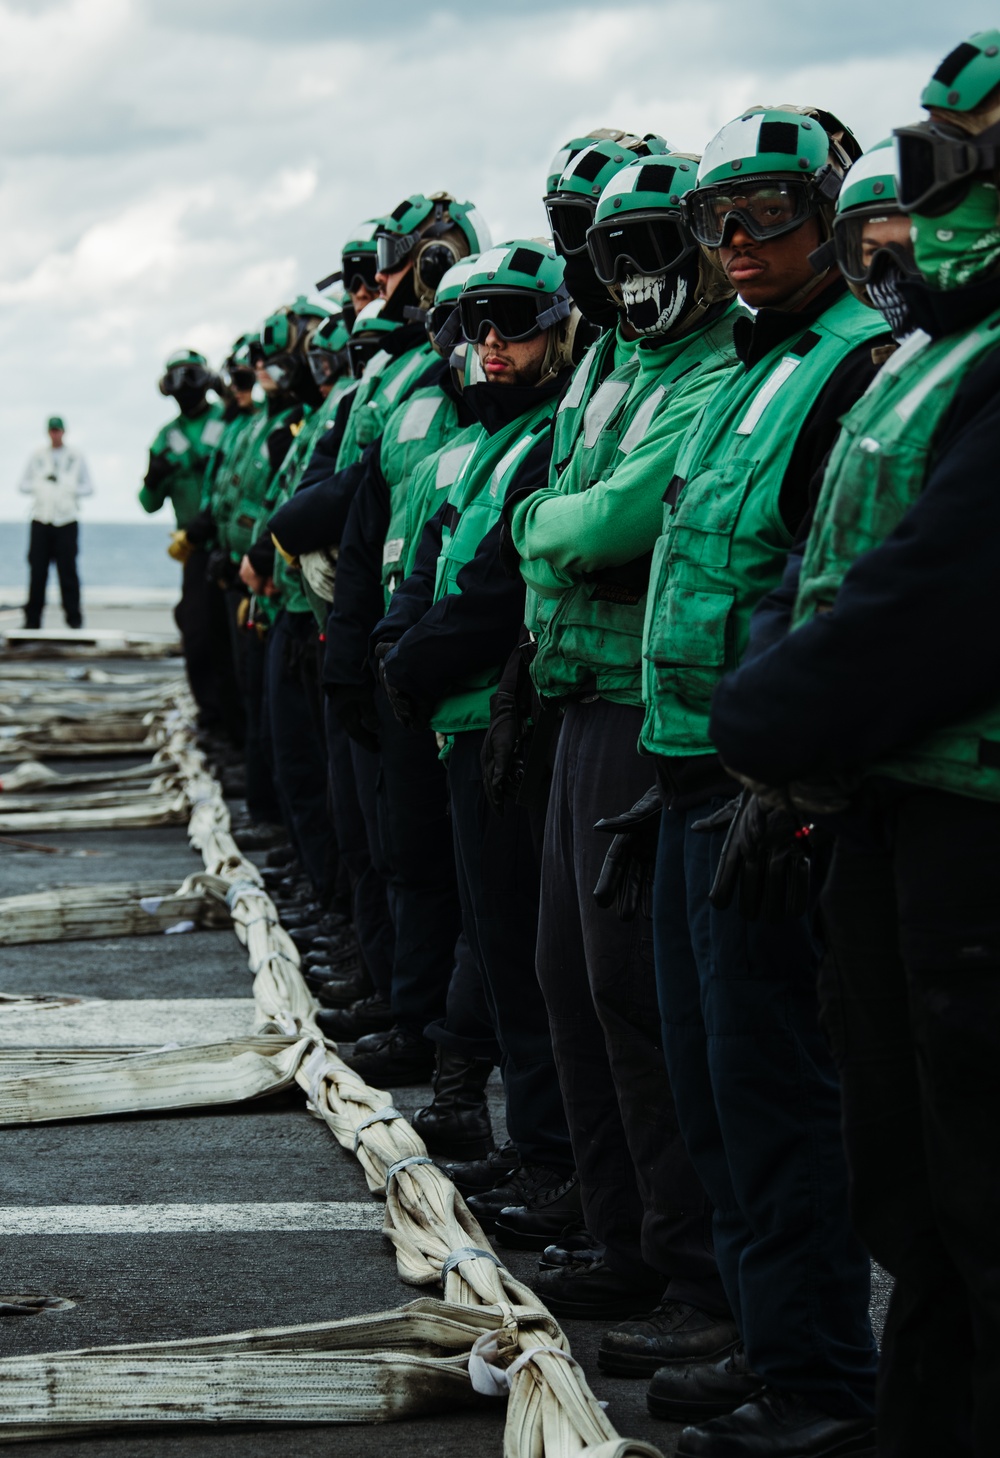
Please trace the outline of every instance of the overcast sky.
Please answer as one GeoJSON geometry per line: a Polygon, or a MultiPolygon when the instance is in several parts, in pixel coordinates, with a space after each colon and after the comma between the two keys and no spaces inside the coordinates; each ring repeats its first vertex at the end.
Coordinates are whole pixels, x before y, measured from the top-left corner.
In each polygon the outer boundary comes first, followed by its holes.
{"type": "Polygon", "coordinates": [[[343,236],[362,218],[387,211],[406,193],[444,188],[479,205],[498,239],[542,231],[541,195],[547,163],[564,140],[601,124],[661,133],[682,150],[699,150],[718,127],[753,101],[815,103],[839,112],[866,146],[920,113],[919,91],[940,57],[971,30],[996,22],[979,5],[845,1],[818,11],[795,0],[661,0],[655,4],[582,5],[552,0],[506,0],[503,5],[398,0],[0,0],[0,322],[4,368],[0,407],[0,520],[25,514],[15,488],[29,449],[44,441],[45,418],[58,411],[89,458],[98,493],[84,514],[91,519],[135,520],[148,442],[171,412],[155,385],[166,353],[190,345],[219,361],[233,338],[337,266],[343,236]]]}

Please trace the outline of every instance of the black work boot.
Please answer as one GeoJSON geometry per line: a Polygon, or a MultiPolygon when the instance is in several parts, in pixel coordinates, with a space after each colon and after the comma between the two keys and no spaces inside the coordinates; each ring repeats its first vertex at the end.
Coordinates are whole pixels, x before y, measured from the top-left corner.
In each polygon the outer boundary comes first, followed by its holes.
{"type": "Polygon", "coordinates": [[[387,1034],[394,1024],[389,1006],[377,992],[357,1000],[347,1007],[322,1008],[316,1015],[315,1021],[323,1035],[339,1041],[354,1042],[367,1036],[387,1034]]]}
{"type": "Polygon", "coordinates": [[[232,837],[238,848],[244,852],[269,851],[287,843],[286,831],[281,826],[262,822],[233,830],[232,837]]]}
{"type": "Polygon", "coordinates": [[[537,1165],[524,1165],[507,1186],[500,1186],[469,1199],[469,1207],[487,1230],[492,1227],[498,1243],[511,1248],[542,1250],[582,1222],[582,1207],[578,1179],[575,1173],[537,1165]]]}
{"type": "Polygon", "coordinates": [[[559,1269],[576,1264],[587,1264],[603,1258],[604,1247],[581,1225],[564,1233],[557,1242],[546,1246],[539,1258],[539,1270],[559,1269]]]}
{"type": "Polygon", "coordinates": [[[487,1156],[493,1147],[493,1135],[484,1087],[493,1069],[492,1059],[469,1059],[447,1051],[438,1046],[433,1084],[434,1096],[431,1104],[416,1111],[411,1121],[413,1128],[425,1142],[429,1153],[457,1159],[473,1159],[487,1156]]]}
{"type": "Polygon", "coordinates": [[[718,1362],[726,1358],[739,1342],[739,1332],[731,1317],[714,1316],[686,1303],[666,1300],[652,1310],[606,1333],[601,1341],[598,1354],[598,1366],[603,1372],[622,1377],[651,1376],[666,1364],[718,1362]]]}
{"type": "MultiPolygon", "coordinates": [[[[343,1060],[368,1083],[377,1088],[399,1087],[429,1082],[433,1071],[434,1045],[421,1035],[397,1025],[385,1031],[372,1033],[359,1039],[351,1056],[343,1060]]],[[[337,1016],[336,1010],[331,1010],[330,1017],[337,1016]]]]}
{"type": "Polygon", "coordinates": [[[650,1301],[662,1293],[667,1279],[656,1272],[626,1278],[609,1268],[601,1256],[594,1260],[577,1262],[561,1267],[541,1270],[527,1282],[539,1295],[549,1310],[558,1318],[599,1319],[615,1319],[647,1309],[650,1301]]]}
{"type": "Polygon", "coordinates": [[[816,1408],[807,1396],[766,1387],[731,1413],[682,1430],[675,1452],[678,1458],[766,1458],[842,1458],[876,1458],[877,1446],[874,1420],[867,1417],[838,1417],[816,1408]]]}
{"type": "Polygon", "coordinates": [[[321,1006],[325,1008],[345,1009],[362,1000],[371,997],[375,991],[366,971],[361,967],[352,972],[324,977],[318,976],[315,970],[303,969],[304,980],[321,1006]]]}
{"type": "Polygon", "coordinates": [[[722,1361],[672,1362],[660,1368],[653,1377],[647,1392],[647,1406],[651,1415],[671,1421],[701,1422],[733,1412],[763,1390],[764,1380],[749,1368],[744,1347],[741,1342],[722,1361]]]}
{"type": "Polygon", "coordinates": [[[520,1154],[509,1139],[500,1148],[490,1151],[485,1158],[456,1162],[437,1161],[438,1165],[463,1196],[474,1195],[509,1182],[510,1177],[521,1165],[520,1154]]]}

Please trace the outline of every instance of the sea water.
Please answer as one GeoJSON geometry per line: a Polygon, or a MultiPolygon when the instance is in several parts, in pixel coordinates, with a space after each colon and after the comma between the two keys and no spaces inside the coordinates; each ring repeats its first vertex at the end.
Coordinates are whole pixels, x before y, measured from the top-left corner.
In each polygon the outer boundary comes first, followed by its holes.
{"type": "MultiPolygon", "coordinates": [[[[85,600],[105,597],[112,590],[131,589],[142,590],[155,599],[179,595],[181,567],[167,555],[173,521],[146,523],[109,523],[80,521],[78,567],[85,600]]],[[[28,576],[27,557],[29,525],[26,521],[0,522],[0,542],[4,543],[0,568],[0,599],[5,605],[25,600],[28,576]]],[[[55,601],[59,595],[54,563],[49,578],[49,601],[55,601]]]]}

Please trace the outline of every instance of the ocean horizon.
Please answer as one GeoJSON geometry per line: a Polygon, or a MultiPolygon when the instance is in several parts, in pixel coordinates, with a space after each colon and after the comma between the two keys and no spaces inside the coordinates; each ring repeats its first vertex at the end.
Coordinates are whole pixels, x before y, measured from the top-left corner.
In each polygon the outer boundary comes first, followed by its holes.
{"type": "MultiPolygon", "coordinates": [[[[78,563],[84,601],[113,600],[124,590],[143,590],[153,600],[176,600],[180,591],[181,566],[166,554],[173,525],[172,516],[164,515],[162,519],[148,522],[109,522],[81,521],[78,563]]],[[[0,598],[4,606],[22,603],[27,592],[28,576],[27,556],[29,524],[26,520],[0,521],[0,539],[5,544],[4,564],[0,571],[0,598]]],[[[58,599],[58,583],[54,566],[50,570],[48,594],[50,602],[58,599]]]]}

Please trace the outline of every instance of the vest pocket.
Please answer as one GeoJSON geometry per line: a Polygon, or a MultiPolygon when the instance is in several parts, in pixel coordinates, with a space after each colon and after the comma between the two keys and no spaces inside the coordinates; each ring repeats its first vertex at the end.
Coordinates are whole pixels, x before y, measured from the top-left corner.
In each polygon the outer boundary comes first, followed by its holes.
{"type": "Polygon", "coordinates": [[[675,583],[668,586],[657,606],[650,635],[648,657],[655,667],[658,688],[692,704],[707,705],[726,663],[728,625],[736,596],[734,591],[712,591],[692,588],[675,583]]]}
{"type": "Polygon", "coordinates": [[[750,489],[755,460],[734,460],[726,463],[725,467],[703,470],[685,484],[678,493],[672,519],[668,519],[669,555],[712,568],[723,568],[729,566],[732,541],[739,516],[750,489]]]}

